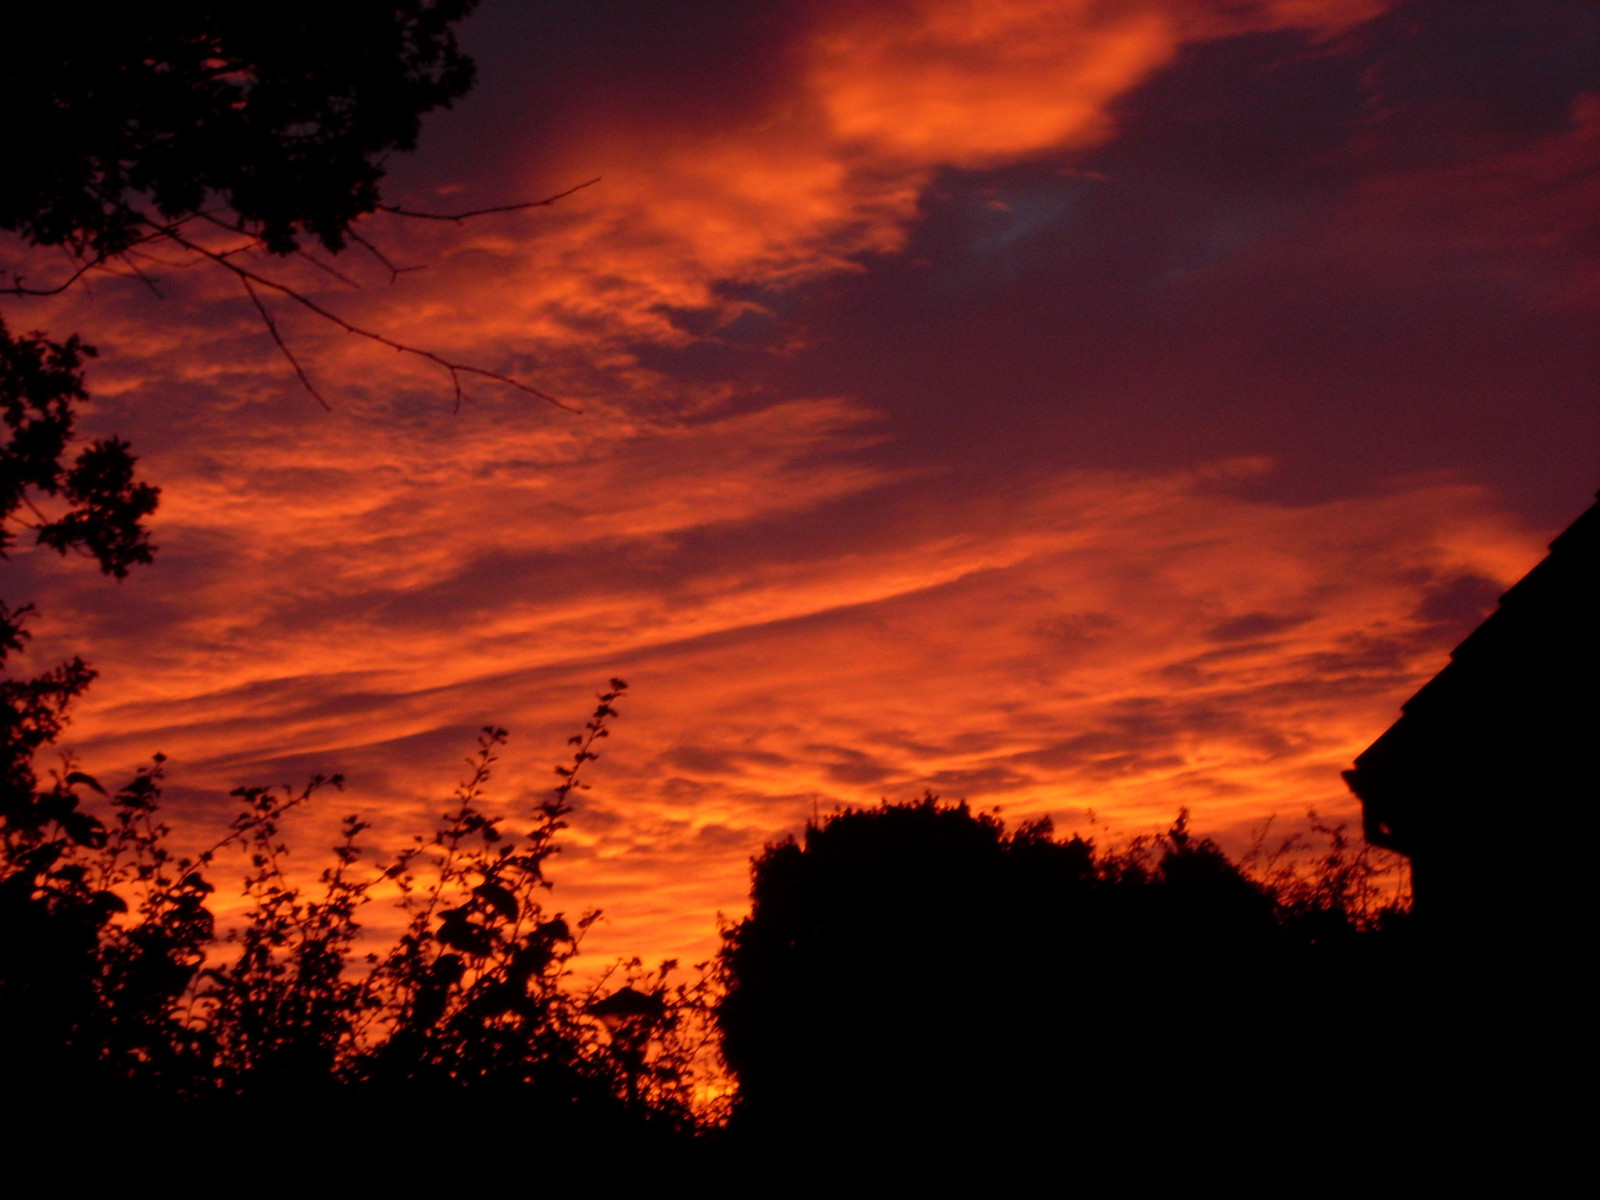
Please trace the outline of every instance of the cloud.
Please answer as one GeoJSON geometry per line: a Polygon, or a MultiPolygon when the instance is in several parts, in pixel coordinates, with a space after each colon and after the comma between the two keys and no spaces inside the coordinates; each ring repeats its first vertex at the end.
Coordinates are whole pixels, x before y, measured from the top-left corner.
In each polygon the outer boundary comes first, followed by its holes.
{"type": "MultiPolygon", "coordinates": [[[[634,687],[572,832],[573,854],[557,874],[565,904],[632,912],[594,942],[621,951],[624,933],[685,955],[706,952],[710,913],[738,907],[746,857],[820,808],[935,792],[1003,805],[1013,817],[1096,811],[1115,828],[1133,832],[1162,824],[1186,804],[1201,827],[1231,829],[1309,808],[1349,813],[1336,772],[1392,719],[1398,701],[1441,665],[1450,639],[1434,616],[1440,590],[1466,604],[1458,579],[1510,582],[1539,550],[1470,488],[1436,486],[1294,509],[1217,490],[1211,473],[1166,476],[1071,474],[999,503],[948,495],[915,533],[836,556],[733,572],[717,558],[679,564],[670,579],[672,615],[650,618],[660,587],[645,581],[630,601],[603,586],[566,603],[587,638],[501,638],[448,602],[421,605],[408,614],[409,644],[389,626],[296,609],[302,629],[254,639],[273,653],[235,654],[232,677],[182,656],[154,666],[137,641],[95,649],[106,677],[80,713],[73,740],[90,760],[128,763],[163,748],[189,787],[286,780],[317,770],[347,772],[354,791],[307,826],[317,832],[348,808],[380,805],[382,837],[427,824],[481,721],[508,723],[519,734],[498,795],[537,796],[590,687],[617,672],[634,687]],[[679,907],[637,915],[637,896],[665,888],[679,907]],[[285,675],[295,660],[321,669],[285,675]]],[[[518,530],[520,550],[537,562],[548,534],[534,524],[518,530]]],[[[615,571],[616,547],[598,541],[591,566],[604,579],[615,571]]],[[[453,586],[474,598],[487,584],[469,568],[453,586]]],[[[360,574],[329,579],[330,595],[365,584],[360,574]]],[[[197,645],[194,633],[166,630],[181,644],[197,645]]]]}
{"type": "MultiPolygon", "coordinates": [[[[245,299],[219,274],[173,271],[160,308],[116,281],[33,310],[52,329],[84,328],[101,346],[92,429],[130,434],[164,493],[158,566],[112,588],[53,558],[23,564],[43,612],[32,663],[83,650],[104,672],[72,726],[72,743],[102,777],[166,750],[184,837],[203,837],[232,786],[344,770],[352,791],[305,816],[299,835],[315,846],[350,807],[376,815],[373,844],[392,848],[433,820],[481,723],[513,728],[493,793],[514,809],[548,793],[552,764],[610,675],[634,685],[554,870],[562,906],[608,910],[588,950],[701,957],[715,944],[712,914],[742,906],[749,855],[818,812],[931,790],[1070,825],[1091,809],[1123,833],[1164,826],[1180,806],[1235,842],[1268,815],[1354,811],[1337,776],[1503,588],[1537,560],[1549,524],[1507,504],[1453,439],[1482,415],[1453,391],[1541,369],[1483,349],[1522,338],[1534,312],[1573,396],[1585,378],[1561,330],[1590,310],[1593,275],[1579,242],[1598,125],[1586,99],[1424,163],[1394,151],[1413,104],[1360,57],[1378,3],[929,3],[810,6],[761,51],[772,78],[650,111],[650,88],[631,88],[560,129],[536,164],[477,163],[457,146],[439,175],[414,174],[418,202],[443,206],[488,179],[604,179],[539,213],[443,229],[375,226],[407,275],[348,259],[359,291],[290,261],[272,267],[363,326],[533,381],[586,409],[581,419],[477,382],[459,415],[437,366],[402,358],[282,307],[286,332],[335,406],[330,416],[300,395],[245,299]],[[1462,294],[1493,318],[1460,320],[1462,294]]],[[[1573,437],[1578,415],[1490,441],[1573,437]]]]}

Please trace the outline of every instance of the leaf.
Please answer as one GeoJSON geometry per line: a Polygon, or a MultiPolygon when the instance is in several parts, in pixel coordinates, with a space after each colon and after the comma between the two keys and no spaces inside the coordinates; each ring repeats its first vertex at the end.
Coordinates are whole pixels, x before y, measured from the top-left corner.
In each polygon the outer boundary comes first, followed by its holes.
{"type": "Polygon", "coordinates": [[[485,882],[474,888],[472,893],[481,899],[507,921],[515,921],[520,911],[519,905],[513,893],[502,885],[491,882],[485,882]]]}
{"type": "Polygon", "coordinates": [[[103,796],[107,794],[102,786],[91,776],[81,771],[72,771],[66,775],[65,782],[69,785],[81,784],[90,788],[103,796]]]}
{"type": "Polygon", "coordinates": [[[418,1026],[430,1026],[437,1022],[443,1014],[447,1003],[447,997],[444,989],[429,989],[423,991],[416,997],[413,1007],[413,1019],[418,1026]]]}
{"type": "Polygon", "coordinates": [[[530,976],[542,973],[554,958],[554,953],[547,944],[541,942],[527,945],[517,951],[509,965],[509,973],[512,978],[520,982],[525,982],[530,976]]]}
{"type": "Polygon", "coordinates": [[[464,916],[457,915],[442,921],[436,936],[437,940],[448,947],[481,957],[491,953],[492,942],[485,928],[469,923],[464,916]]]}
{"type": "Polygon", "coordinates": [[[664,1002],[659,995],[639,991],[630,986],[624,986],[608,996],[588,1006],[588,1011],[612,1027],[635,1023],[651,1024],[660,1021],[665,1012],[664,1002]]]}
{"type": "Polygon", "coordinates": [[[522,1007],[527,997],[515,987],[503,982],[489,985],[477,996],[475,1006],[486,1015],[494,1016],[517,1010],[522,1007]]]}
{"type": "Polygon", "coordinates": [[[432,966],[431,973],[433,979],[438,985],[447,987],[460,981],[465,972],[465,963],[459,954],[448,953],[440,956],[432,966]]]}
{"type": "Polygon", "coordinates": [[[98,850],[106,845],[108,833],[102,823],[93,817],[83,813],[71,812],[58,818],[60,825],[69,838],[78,845],[98,850]]]}
{"type": "Polygon", "coordinates": [[[45,871],[66,851],[66,846],[60,842],[50,842],[23,856],[20,861],[23,869],[16,877],[35,874],[45,871]]]}

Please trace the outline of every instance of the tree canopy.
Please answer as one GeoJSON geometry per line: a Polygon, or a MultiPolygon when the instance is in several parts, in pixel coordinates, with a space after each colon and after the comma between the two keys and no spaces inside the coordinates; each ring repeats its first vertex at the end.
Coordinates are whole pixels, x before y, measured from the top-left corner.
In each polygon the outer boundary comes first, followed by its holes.
{"type": "MultiPolygon", "coordinates": [[[[64,246],[87,269],[150,239],[176,236],[176,226],[200,218],[237,228],[270,254],[289,254],[307,236],[336,251],[343,246],[352,221],[378,208],[386,154],[415,147],[422,114],[460,98],[471,85],[474,68],[456,44],[454,25],[474,9],[477,0],[362,0],[337,6],[294,0],[265,7],[185,1],[153,6],[112,6],[86,22],[82,10],[69,5],[29,5],[8,18],[8,52],[0,63],[0,163],[0,227],[37,246],[64,246]]],[[[87,400],[81,369],[94,350],[74,336],[58,343],[39,333],[16,337],[0,322],[0,560],[14,545],[13,520],[39,496],[65,501],[65,509],[34,521],[39,544],[88,552],[115,577],[152,557],[144,523],[156,507],[157,489],[135,479],[129,444],[115,436],[72,448],[77,407],[87,400]]],[[[12,276],[11,294],[59,290],[12,276]]],[[[17,626],[8,616],[3,641],[15,643],[17,626]]]]}
{"type": "Polygon", "coordinates": [[[0,107],[7,115],[0,137],[0,226],[37,245],[63,245],[85,260],[97,262],[120,253],[161,225],[222,209],[220,219],[257,237],[272,253],[290,253],[306,235],[337,251],[352,221],[378,207],[385,154],[414,147],[422,114],[462,96],[472,82],[473,68],[456,43],[453,25],[470,12],[477,0],[354,0],[340,5],[296,0],[261,6],[179,0],[171,4],[103,7],[91,18],[72,5],[31,4],[8,17],[7,51],[0,69],[0,107]]]}
{"type": "Polygon", "coordinates": [[[122,579],[133,565],[151,562],[152,548],[144,521],[156,508],[158,490],[133,478],[134,462],[127,443],[118,438],[96,439],[80,447],[69,463],[76,421],[76,406],[86,399],[82,370],[85,359],[95,352],[74,337],[56,343],[39,334],[14,337],[0,319],[0,415],[6,436],[0,443],[0,562],[7,558],[17,537],[10,526],[20,509],[39,513],[33,497],[63,500],[65,511],[41,517],[34,526],[38,543],[63,553],[75,548],[96,559],[103,572],[122,579]]]}
{"type": "MultiPolygon", "coordinates": [[[[1055,1143],[1076,1137],[1089,1121],[1110,1127],[1196,1130],[1213,1120],[1270,1120],[1272,1095],[1259,1078],[1315,1041],[1319,1025],[1334,1019],[1349,1029],[1361,1012],[1351,993],[1372,976],[1351,964],[1394,943],[1394,911],[1373,896],[1364,853],[1351,851],[1337,831],[1310,875],[1250,872],[1179,820],[1165,835],[1105,851],[1082,837],[1056,839],[1047,820],[1008,831],[998,817],[927,797],[918,802],[842,812],[766,849],[753,865],[750,916],[724,933],[724,995],[719,1010],[726,1061],[739,1082],[738,1126],[756,1140],[814,1144],[864,1139],[880,1146],[906,1140],[947,1147],[1041,1137],[1055,1143]]],[[[1333,1104],[1357,1096],[1362,1080],[1351,1076],[1327,1088],[1333,1104]]]]}

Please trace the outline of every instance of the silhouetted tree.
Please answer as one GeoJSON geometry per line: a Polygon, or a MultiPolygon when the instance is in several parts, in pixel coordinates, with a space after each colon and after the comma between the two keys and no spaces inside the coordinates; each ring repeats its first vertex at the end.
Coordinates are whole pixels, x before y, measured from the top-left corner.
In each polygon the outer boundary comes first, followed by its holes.
{"type": "MultiPolygon", "coordinates": [[[[315,886],[286,872],[283,821],[334,778],[297,790],[241,789],[241,814],[209,851],[176,855],[160,815],[161,759],[111,796],[67,756],[53,772],[37,765],[94,673],[77,658],[31,679],[0,679],[0,1053],[9,1095],[32,1106],[10,1128],[67,1145],[81,1163],[102,1147],[83,1124],[85,1112],[113,1111],[124,1139],[152,1118],[171,1121],[187,1158],[213,1140],[226,1161],[238,1127],[272,1138],[330,1107],[341,1112],[332,1140],[378,1139],[413,1155],[416,1121],[447,1111],[448,1128],[428,1127],[448,1163],[476,1158],[479,1179],[516,1169],[498,1150],[512,1136],[566,1153],[597,1137],[614,1149],[662,1144],[689,1129],[697,1056],[709,1027],[706,978],[680,983],[670,963],[651,973],[634,961],[588,989],[572,986],[569,964],[594,913],[572,922],[544,907],[544,868],[622,684],[603,695],[554,794],[516,835],[482,801],[503,730],[486,729],[472,770],[440,828],[380,868],[365,867],[354,816],[315,886]],[[359,912],[377,890],[398,889],[411,920],[389,951],[361,957],[359,912]],[[212,876],[229,849],[246,854],[246,917],[224,938],[212,911],[212,876]]],[[[258,11],[197,2],[107,12],[88,24],[74,8],[35,7],[11,20],[0,88],[8,125],[0,134],[0,225],[31,245],[64,247],[78,262],[68,278],[40,283],[13,275],[0,294],[50,294],[114,258],[137,270],[141,247],[164,240],[235,276],[288,356],[260,290],[277,291],[352,332],[428,358],[449,372],[459,400],[463,372],[526,385],[359,330],[267,274],[250,257],[300,253],[308,241],[337,252],[349,239],[384,257],[350,225],[379,207],[384,155],[413,145],[420,115],[461,95],[472,76],[451,29],[476,0],[288,4],[258,11]],[[247,239],[217,252],[194,229],[220,226],[247,239]]],[[[88,346],[0,327],[0,561],[27,531],[42,546],[85,553],[116,578],[153,557],[147,522],[158,501],[121,438],[74,441],[88,346]]],[[[23,646],[28,608],[0,605],[0,667],[23,646]]],[[[302,1136],[276,1149],[308,1166],[328,1145],[302,1136]]]]}
{"type": "MultiPolygon", "coordinates": [[[[95,1027],[99,931],[124,902],[78,856],[122,853],[135,830],[119,824],[114,832],[79,807],[77,790],[93,781],[67,765],[42,787],[35,766],[36,755],[58,738],[71,704],[93,680],[93,671],[77,657],[31,679],[0,676],[0,1022],[6,1060],[14,1072],[65,1083],[78,1077],[101,1052],[81,1050],[86,1041],[110,1046],[111,1031],[95,1027]]],[[[156,505],[156,490],[135,480],[128,446],[116,438],[91,441],[72,454],[76,404],[84,399],[81,365],[89,350],[74,338],[57,344],[38,334],[15,338],[0,322],[0,563],[10,556],[19,522],[29,526],[39,543],[63,553],[74,549],[94,558],[105,573],[122,578],[133,564],[150,561],[151,549],[143,521],[156,505]]],[[[29,607],[0,604],[0,670],[24,645],[29,607]]],[[[144,1008],[146,998],[131,999],[152,977],[145,961],[125,961],[133,974],[112,984],[130,997],[126,1012],[144,1008]]],[[[151,781],[141,778],[114,801],[120,814],[138,806],[151,781]]]]}
{"type": "Polygon", "coordinates": [[[8,116],[0,135],[0,226],[37,245],[64,246],[85,262],[102,261],[159,232],[161,226],[216,212],[227,225],[259,236],[273,253],[289,253],[308,235],[332,251],[342,248],[352,220],[377,209],[385,155],[414,148],[421,114],[459,98],[472,83],[473,66],[456,45],[453,26],[474,8],[477,0],[359,0],[338,4],[288,0],[265,7],[187,0],[167,4],[105,7],[91,17],[72,5],[28,4],[7,15],[7,53],[0,67],[0,107],[8,116]]]}
{"type": "Polygon", "coordinates": [[[117,438],[97,439],[82,446],[69,464],[78,404],[86,400],[82,372],[84,360],[95,352],[75,338],[57,344],[37,333],[15,338],[0,320],[0,411],[4,424],[4,440],[0,442],[0,560],[7,558],[16,538],[11,526],[22,509],[38,518],[33,525],[38,543],[62,552],[77,550],[95,558],[103,572],[122,579],[132,565],[151,562],[152,549],[143,522],[156,508],[157,490],[133,479],[133,461],[126,443],[117,438]],[[64,509],[48,516],[39,510],[39,502],[64,501],[64,509]]]}
{"type": "Polygon", "coordinates": [[[84,1108],[118,1104],[223,1138],[242,1121],[266,1128],[294,1113],[339,1111],[339,1135],[397,1147],[408,1138],[418,1114],[447,1112],[469,1154],[509,1136],[565,1148],[604,1139],[613,1147],[666,1147],[693,1129],[694,1047],[689,1039],[707,1005],[707,981],[676,983],[671,963],[648,975],[632,964],[607,984],[573,987],[569,965],[595,912],[572,922],[547,908],[545,866],[624,685],[615,680],[581,734],[559,785],[519,832],[485,807],[485,791],[505,731],[485,729],[469,774],[438,829],[381,865],[366,865],[358,840],[367,826],[353,815],[315,884],[290,876],[285,821],[335,778],[298,789],[241,789],[239,815],[213,848],[189,857],[173,855],[159,813],[160,761],[108,798],[92,776],[69,770],[0,818],[0,1045],[9,1087],[38,1104],[29,1123],[58,1134],[73,1131],[84,1108]],[[410,922],[389,948],[361,955],[360,911],[379,890],[397,890],[410,922]],[[213,876],[231,849],[246,855],[245,912],[225,941],[210,908],[213,876]]]}
{"type": "Polygon", "coordinates": [[[726,931],[722,960],[726,992],[719,1009],[726,1062],[740,1084],[734,1127],[759,1143],[889,1146],[906,1141],[944,1152],[1020,1138],[1070,1142],[1090,1126],[1190,1132],[1231,1120],[1272,1120],[1271,1092],[1262,1079],[1319,1042],[1322,1022],[1338,1012],[1317,993],[1331,920],[1309,915],[1319,897],[1341,911],[1342,930],[1374,936],[1395,921],[1376,906],[1357,912],[1342,885],[1254,878],[1209,841],[1191,836],[1183,815],[1166,835],[1108,852],[1079,837],[1057,841],[1045,820],[1008,832],[998,818],[927,797],[919,802],[842,812],[766,849],[753,866],[750,916],[726,931]]]}
{"type": "MultiPolygon", "coordinates": [[[[370,0],[340,5],[292,3],[262,7],[185,2],[108,8],[89,18],[73,5],[30,5],[8,16],[6,54],[0,57],[0,226],[34,247],[63,247],[78,264],[64,279],[36,282],[13,273],[0,295],[51,295],[114,258],[137,270],[138,246],[165,240],[234,275],[306,386],[318,395],[283,341],[262,297],[263,289],[289,297],[351,332],[427,358],[448,372],[460,400],[462,373],[490,377],[542,396],[520,382],[398,343],[352,325],[250,265],[249,253],[297,254],[307,238],[335,252],[354,236],[351,223],[381,206],[379,187],[387,154],[414,147],[421,115],[461,96],[472,82],[472,66],[456,45],[453,26],[475,7],[476,0],[370,0]],[[214,252],[189,230],[220,225],[247,237],[246,243],[214,252]]],[[[82,366],[95,351],[74,336],[57,342],[38,332],[17,336],[0,322],[0,562],[12,552],[18,525],[30,526],[40,545],[87,553],[117,579],[153,554],[146,522],[157,506],[157,489],[135,478],[130,444],[116,436],[72,445],[78,409],[87,400],[82,366]]],[[[54,739],[70,701],[87,687],[93,672],[77,659],[32,680],[0,682],[0,750],[21,794],[31,790],[31,755],[54,739]]],[[[29,607],[0,602],[0,669],[21,646],[29,607]]]]}
{"type": "MultiPolygon", "coordinates": [[[[245,809],[216,847],[190,859],[172,854],[159,813],[161,760],[112,796],[68,758],[53,772],[37,766],[94,673],[76,658],[34,678],[0,680],[0,1057],[12,1095],[33,1095],[42,1124],[70,1128],[74,1112],[116,1097],[190,1105],[190,1120],[219,1102],[260,1106],[336,1093],[410,1106],[495,1094],[514,1102],[497,1127],[528,1118],[533,1097],[566,1122],[677,1127],[685,1121],[688,1062],[676,1027],[703,988],[627,971],[622,990],[646,996],[659,1008],[607,1034],[606,992],[571,995],[564,980],[582,928],[542,909],[543,870],[583,763],[593,757],[619,686],[602,698],[557,792],[519,839],[479,806],[501,731],[488,731],[456,812],[381,874],[362,873],[353,817],[316,892],[287,878],[280,822],[318,790],[238,792],[245,809]],[[358,910],[379,883],[424,895],[400,943],[366,967],[354,961],[358,910]],[[224,947],[209,905],[215,855],[232,845],[249,854],[248,918],[224,947]]],[[[199,2],[104,11],[88,22],[74,7],[34,6],[9,20],[0,92],[8,123],[0,135],[0,226],[34,247],[63,247],[78,263],[65,279],[38,282],[13,274],[0,294],[49,295],[114,258],[137,270],[140,247],[163,241],[184,247],[237,278],[288,355],[258,289],[276,290],[355,333],[386,340],[346,323],[253,266],[250,256],[298,254],[308,240],[336,252],[351,238],[381,257],[350,225],[378,208],[385,155],[413,147],[421,115],[462,95],[472,78],[452,31],[476,0],[365,0],[345,5],[292,3],[259,10],[199,2]],[[247,239],[216,252],[194,230],[212,226],[247,239]]],[[[153,556],[146,522],[158,501],[121,438],[74,441],[88,345],[0,327],[0,561],[27,530],[42,547],[83,552],[116,578],[153,556]]],[[[0,667],[23,647],[28,607],[0,606],[0,667]]],[[[459,398],[461,372],[502,377],[416,350],[449,371],[459,398]]]]}
{"type": "MultiPolygon", "coordinates": [[[[58,292],[87,271],[152,240],[188,242],[182,229],[197,222],[232,227],[271,254],[295,253],[306,236],[335,251],[344,245],[352,221],[378,207],[384,157],[414,146],[421,115],[460,96],[472,82],[472,66],[457,47],[452,26],[472,10],[476,0],[366,0],[345,6],[296,2],[259,8],[185,0],[179,3],[105,8],[91,18],[71,5],[29,5],[7,16],[7,52],[0,59],[0,164],[0,226],[33,246],[64,247],[79,265],[66,279],[38,284],[16,275],[0,291],[17,296],[58,292]]],[[[40,545],[87,552],[118,579],[134,564],[150,562],[152,548],[144,523],[156,506],[157,490],[135,479],[129,445],[117,437],[91,441],[69,457],[77,409],[86,399],[81,368],[93,351],[75,336],[55,342],[38,333],[15,337],[0,320],[0,560],[13,548],[18,519],[32,525],[40,545]]],[[[45,677],[4,685],[7,754],[30,753],[52,739],[67,702],[88,684],[88,669],[76,661],[45,677]]],[[[0,664],[20,647],[27,608],[0,604],[0,664]]],[[[228,255],[214,256],[249,288],[251,274],[228,255]]]]}
{"type": "Polygon", "coordinates": [[[490,379],[564,407],[570,407],[520,380],[399,341],[343,318],[265,265],[274,257],[308,255],[308,243],[338,254],[352,240],[392,273],[398,272],[376,243],[353,228],[358,219],[380,210],[410,218],[445,221],[538,207],[570,195],[461,213],[416,212],[382,202],[380,187],[389,153],[414,149],[423,113],[450,104],[470,88],[474,69],[457,45],[453,26],[476,8],[476,0],[370,0],[334,5],[295,1],[264,8],[193,1],[108,11],[87,22],[71,7],[32,6],[8,23],[8,53],[0,67],[0,106],[9,116],[0,136],[0,226],[34,247],[62,247],[76,266],[56,277],[38,280],[13,267],[0,295],[52,295],[111,263],[140,278],[175,264],[149,251],[161,246],[233,276],[307,392],[327,404],[285,339],[266,299],[275,295],[351,334],[431,362],[448,374],[459,405],[464,375],[490,379]]]}

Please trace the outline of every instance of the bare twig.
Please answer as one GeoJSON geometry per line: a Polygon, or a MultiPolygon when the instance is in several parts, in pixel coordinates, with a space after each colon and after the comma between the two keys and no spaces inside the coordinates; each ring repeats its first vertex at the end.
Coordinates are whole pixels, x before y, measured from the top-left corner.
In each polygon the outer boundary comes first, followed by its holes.
{"type": "Polygon", "coordinates": [[[0,290],[0,294],[19,296],[48,297],[62,293],[91,271],[102,266],[107,260],[107,256],[99,256],[80,265],[60,284],[42,288],[32,288],[24,285],[25,276],[13,273],[11,283],[0,290]]]}
{"type": "Polygon", "coordinates": [[[360,290],[362,285],[331,265],[322,261],[304,249],[298,249],[294,252],[300,258],[339,281],[356,290],[360,290]]]}
{"type": "MultiPolygon", "coordinates": [[[[433,351],[399,341],[346,320],[297,289],[231,260],[263,246],[260,240],[210,212],[198,212],[167,225],[147,217],[142,220],[149,230],[115,254],[100,253],[81,262],[63,282],[46,288],[26,287],[23,276],[13,272],[10,284],[0,288],[0,295],[45,297],[60,294],[97,269],[115,273],[107,264],[116,259],[160,297],[161,292],[136,264],[129,251],[159,240],[181,247],[194,256],[190,263],[170,263],[143,250],[138,257],[177,269],[203,261],[214,263],[240,280],[273,339],[304,387],[323,408],[332,410],[289,347],[257,288],[276,292],[350,334],[435,364],[449,374],[457,412],[467,397],[462,384],[464,375],[483,378],[505,385],[572,413],[582,410],[512,376],[449,359],[433,351]],[[213,250],[183,235],[183,226],[196,217],[231,233],[242,233],[251,240],[224,250],[213,250]]],[[[598,177],[542,200],[446,214],[429,213],[380,204],[379,210],[407,218],[462,223],[471,218],[549,206],[599,181],[598,177]]],[[[374,243],[351,228],[345,234],[390,272],[391,284],[401,274],[421,267],[397,267],[374,243]]],[[[352,288],[359,283],[303,250],[295,250],[298,256],[352,288]]]]}
{"type": "MultiPolygon", "coordinates": [[[[578,413],[580,409],[513,377],[448,359],[432,351],[394,340],[384,335],[354,324],[291,287],[247,268],[188,239],[172,227],[167,234],[174,242],[216,263],[243,281],[279,293],[348,333],[433,363],[448,372],[451,379],[457,410],[466,397],[460,381],[463,374],[480,377],[504,384],[569,412],[578,413]]],[[[273,335],[283,347],[282,340],[272,326],[273,335]]],[[[252,297],[264,313],[258,297],[252,291],[252,297]]],[[[325,403],[315,390],[311,389],[320,402],[325,403]]]]}
{"type": "MultiPolygon", "coordinates": [[[[298,257],[353,289],[360,290],[361,284],[331,265],[320,260],[304,248],[296,247],[293,252],[298,257]]],[[[199,212],[197,216],[213,225],[230,233],[241,233],[245,232],[210,212],[199,212]]],[[[222,252],[225,256],[263,248],[263,242],[258,237],[232,251],[222,252]]]]}
{"type": "Polygon", "coordinates": [[[165,295],[157,284],[139,267],[130,254],[125,253],[118,256],[118,260],[125,265],[130,273],[141,282],[159,299],[166,299],[165,295]]]}
{"type": "Polygon", "coordinates": [[[332,411],[331,406],[312,383],[282,337],[272,316],[256,291],[250,278],[240,275],[241,281],[268,330],[271,336],[305,388],[325,410],[332,411]]]}
{"type": "Polygon", "coordinates": [[[459,224],[471,218],[489,215],[522,211],[551,205],[600,181],[600,176],[542,200],[452,213],[432,213],[407,209],[397,206],[379,204],[376,209],[390,214],[415,219],[451,222],[459,224]]]}
{"type": "MultiPolygon", "coordinates": [[[[48,287],[35,288],[24,286],[25,276],[12,272],[10,284],[0,288],[0,295],[46,297],[61,294],[95,269],[106,269],[106,264],[113,259],[125,259],[129,250],[148,242],[167,236],[159,230],[137,237],[124,249],[115,253],[99,253],[80,262],[62,282],[48,287]]],[[[173,228],[181,227],[184,222],[180,220],[173,228]]],[[[66,250],[69,256],[73,252],[66,250]]]]}
{"type": "Polygon", "coordinates": [[[172,270],[182,270],[192,267],[205,260],[197,256],[193,256],[184,261],[176,261],[151,252],[147,250],[140,250],[136,251],[131,249],[120,256],[124,261],[136,258],[139,260],[172,270]]]}
{"type": "Polygon", "coordinates": [[[394,283],[400,274],[424,269],[423,266],[397,267],[376,245],[353,229],[346,229],[346,236],[368,251],[382,266],[390,272],[390,284],[394,283]]]}

